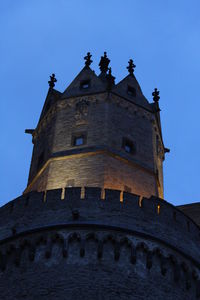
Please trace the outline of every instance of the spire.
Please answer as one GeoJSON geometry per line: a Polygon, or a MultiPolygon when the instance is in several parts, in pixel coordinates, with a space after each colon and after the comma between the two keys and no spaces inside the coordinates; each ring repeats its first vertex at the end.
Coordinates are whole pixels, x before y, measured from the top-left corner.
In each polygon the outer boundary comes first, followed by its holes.
{"type": "Polygon", "coordinates": [[[89,67],[90,65],[93,61],[91,59],[92,56],[89,51],[85,57],[84,56],[85,63],[85,67],[89,67]]]}
{"type": "Polygon", "coordinates": [[[132,59],[130,59],[128,63],[129,65],[127,67],[129,74],[129,75],[133,76],[134,68],[135,70],[136,65],[134,64],[132,59]]]}
{"type": "Polygon", "coordinates": [[[104,52],[104,56],[101,56],[101,61],[100,59],[99,65],[101,72],[102,73],[106,73],[108,70],[108,66],[110,62],[110,59],[108,59],[107,54],[108,53],[104,52]]]}
{"type": "Polygon", "coordinates": [[[55,74],[53,74],[50,76],[50,80],[48,82],[50,90],[51,88],[52,90],[55,85],[55,82],[57,82],[57,79],[55,78],[55,74]]]}
{"type": "Polygon", "coordinates": [[[153,94],[152,92],[153,99],[155,103],[159,103],[158,102],[160,98],[159,94],[160,92],[156,89],[158,88],[155,88],[153,94]]]}

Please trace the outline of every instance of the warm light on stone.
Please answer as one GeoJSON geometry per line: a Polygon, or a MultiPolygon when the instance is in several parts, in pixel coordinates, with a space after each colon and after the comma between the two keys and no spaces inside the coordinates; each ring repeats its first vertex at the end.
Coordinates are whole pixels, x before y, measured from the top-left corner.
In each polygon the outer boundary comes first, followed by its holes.
{"type": "MultiPolygon", "coordinates": [[[[162,137],[159,110],[159,92],[156,88],[153,93],[153,103],[149,103],[144,96],[134,75],[135,64],[131,58],[127,67],[129,75],[116,85],[106,51],[100,60],[100,75],[98,76],[90,69],[91,55],[89,51],[85,57],[85,66],[69,87],[62,94],[54,89],[57,80],[54,73],[50,76],[49,89],[39,122],[35,130],[29,129],[25,132],[33,135],[33,153],[28,183],[24,194],[0,208],[0,299],[5,300],[23,299],[60,300],[66,299],[77,300],[111,299],[124,300],[136,300],[140,299],[157,300],[197,300],[200,296],[200,229],[195,222],[171,204],[158,197],[163,197],[163,171],[162,167],[165,153],[170,150],[164,148],[162,137]]],[[[194,213],[192,205],[190,213],[194,213]]]]}

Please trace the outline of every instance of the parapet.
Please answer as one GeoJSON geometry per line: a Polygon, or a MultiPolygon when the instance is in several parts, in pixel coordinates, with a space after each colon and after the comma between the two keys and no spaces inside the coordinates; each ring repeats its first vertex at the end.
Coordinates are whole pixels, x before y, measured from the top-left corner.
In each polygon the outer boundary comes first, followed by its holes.
{"type": "Polygon", "coordinates": [[[95,226],[102,227],[117,228],[122,231],[131,232],[139,236],[143,236],[147,239],[152,240],[156,240],[160,243],[165,244],[173,249],[177,250],[200,264],[199,243],[200,245],[200,229],[194,222],[175,207],[164,200],[155,197],[145,198],[130,193],[107,189],[103,190],[99,188],[89,187],[74,187],[76,188],[57,189],[44,192],[30,192],[19,197],[0,208],[0,237],[1,243],[6,239],[10,239],[14,235],[33,230],[50,227],[69,226],[76,223],[80,226],[95,226]]]}
{"type": "Polygon", "coordinates": [[[199,228],[194,222],[175,207],[164,200],[154,197],[148,199],[132,194],[115,190],[86,187],[71,188],[50,190],[45,192],[32,192],[23,195],[0,208],[0,290],[2,298],[8,300],[18,298],[35,299],[38,295],[42,298],[44,294],[48,295],[48,299],[62,299],[66,297],[70,299],[94,299],[97,293],[101,292],[100,298],[129,299],[126,295],[134,295],[131,299],[146,299],[148,294],[148,299],[175,299],[179,300],[194,299],[200,297],[200,285],[199,228]],[[80,295],[74,289],[75,285],[80,295]],[[20,282],[19,288],[16,282],[20,282]]]}

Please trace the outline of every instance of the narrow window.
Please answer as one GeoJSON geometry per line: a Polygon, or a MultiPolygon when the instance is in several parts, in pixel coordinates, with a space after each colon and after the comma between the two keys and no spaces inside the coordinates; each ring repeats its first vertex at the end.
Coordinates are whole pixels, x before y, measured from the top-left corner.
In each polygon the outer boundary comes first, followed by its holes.
{"type": "Polygon", "coordinates": [[[127,90],[127,94],[131,96],[136,97],[136,89],[133,87],[128,85],[127,90]]]}
{"type": "Polygon", "coordinates": [[[81,81],[80,84],[80,88],[83,89],[88,89],[90,86],[90,80],[83,80],[85,81],[81,81]]]}
{"type": "Polygon", "coordinates": [[[132,154],[135,153],[135,147],[132,141],[126,138],[123,138],[122,144],[122,148],[128,153],[132,154]]]}
{"type": "Polygon", "coordinates": [[[74,145],[77,146],[83,145],[84,143],[84,138],[82,137],[76,137],[74,141],[74,145]]]}
{"type": "Polygon", "coordinates": [[[79,134],[72,136],[72,146],[80,146],[86,144],[86,134],[84,133],[80,134],[79,134]]]}

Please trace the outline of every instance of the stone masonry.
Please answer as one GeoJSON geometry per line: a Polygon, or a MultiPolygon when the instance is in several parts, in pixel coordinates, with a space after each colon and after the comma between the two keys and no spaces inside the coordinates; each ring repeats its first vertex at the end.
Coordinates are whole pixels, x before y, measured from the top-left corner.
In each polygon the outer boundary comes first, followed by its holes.
{"type": "Polygon", "coordinates": [[[132,194],[115,190],[105,190],[105,198],[101,199],[102,192],[100,188],[87,188],[83,189],[77,188],[67,188],[63,194],[62,189],[52,190],[46,192],[30,192],[10,202],[0,209],[0,293],[3,300],[20,299],[49,299],[136,299],[169,299],[192,300],[200,297],[199,275],[200,259],[199,249],[200,239],[200,231],[198,226],[188,217],[164,200],[155,197],[145,198],[132,194]]]}
{"type": "Polygon", "coordinates": [[[136,65],[129,59],[129,75],[117,84],[108,66],[110,61],[105,52],[99,63],[101,72],[98,77],[90,68],[91,54],[86,55],[84,68],[62,94],[54,89],[56,79],[54,74],[50,77],[49,89],[38,124],[35,129],[27,129],[26,133],[31,133],[34,146],[27,188],[22,195],[0,208],[0,298],[4,300],[95,300],[121,299],[126,300],[195,300],[200,298],[200,228],[195,222],[199,223],[198,210],[194,211],[194,206],[183,206],[178,209],[163,199],[163,161],[168,150],[163,143],[160,119],[159,94],[156,88],[152,94],[154,103],[149,103],[142,93],[141,89],[133,73],[136,65]]]}
{"type": "Polygon", "coordinates": [[[73,186],[97,186],[103,188],[111,188],[130,191],[145,196],[153,195],[163,197],[163,174],[162,165],[165,150],[162,140],[161,128],[158,119],[159,110],[154,108],[154,104],[149,104],[143,94],[133,74],[128,76],[108,91],[105,78],[99,77],[88,67],[84,67],[68,88],[62,93],[50,89],[47,96],[39,122],[33,133],[34,148],[28,184],[26,191],[40,191],[69,186],[68,182],[73,182],[73,186]],[[84,143],[80,145],[73,145],[75,137],[84,136],[84,143]],[[89,82],[88,88],[81,88],[81,82],[89,82]],[[136,95],[130,95],[129,88],[135,91],[136,95]],[[130,149],[126,151],[127,144],[130,149]]]}

